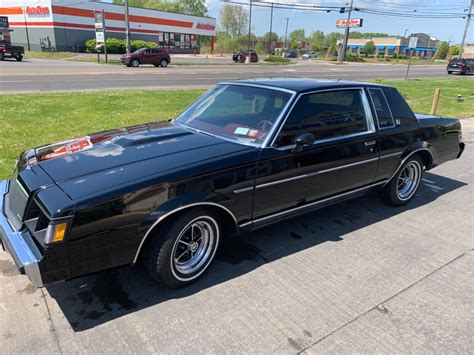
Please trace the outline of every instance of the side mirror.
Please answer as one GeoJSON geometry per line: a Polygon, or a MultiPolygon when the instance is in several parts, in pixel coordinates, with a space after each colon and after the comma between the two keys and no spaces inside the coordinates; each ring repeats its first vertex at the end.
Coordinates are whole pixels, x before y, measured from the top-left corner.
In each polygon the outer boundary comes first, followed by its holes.
{"type": "Polygon", "coordinates": [[[298,152],[302,151],[304,146],[309,145],[314,143],[316,139],[313,134],[309,133],[305,133],[295,138],[295,147],[293,148],[293,152],[298,152]]]}

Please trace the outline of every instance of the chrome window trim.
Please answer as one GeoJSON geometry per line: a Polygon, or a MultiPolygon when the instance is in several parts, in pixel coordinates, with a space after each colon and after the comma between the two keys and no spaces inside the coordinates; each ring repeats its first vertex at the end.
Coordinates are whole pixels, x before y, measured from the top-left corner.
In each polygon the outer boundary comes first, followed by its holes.
{"type": "Polygon", "coordinates": [[[340,140],[363,135],[375,133],[376,132],[374,120],[368,99],[364,89],[364,87],[343,87],[339,88],[316,90],[299,94],[290,109],[287,113],[279,128],[277,133],[273,137],[271,144],[262,146],[263,148],[267,147],[282,150],[286,150],[295,146],[294,144],[282,147],[273,147],[275,141],[280,133],[290,114],[293,110],[295,106],[302,96],[320,93],[336,91],[347,90],[358,90],[361,96],[362,102],[364,109],[367,126],[367,130],[365,131],[332,138],[328,138],[317,140],[314,144],[324,143],[327,142],[340,140]]]}
{"type": "MultiPolygon", "coordinates": [[[[339,166],[332,168],[326,169],[311,173],[304,174],[276,181],[274,181],[258,185],[255,186],[255,189],[259,189],[280,184],[296,180],[304,179],[305,178],[323,174],[330,172],[339,170],[354,166],[360,165],[379,160],[379,156],[378,157],[365,160],[339,166]]],[[[239,189],[233,192],[237,194],[252,190],[254,187],[250,187],[239,189]]]]}
{"type": "Polygon", "coordinates": [[[295,211],[301,210],[312,206],[316,206],[335,199],[353,194],[366,190],[368,190],[379,185],[387,183],[385,181],[381,181],[370,185],[348,191],[337,195],[321,199],[304,205],[295,207],[266,216],[258,218],[249,222],[244,223],[238,226],[243,227],[247,225],[255,223],[280,216],[283,216],[291,213],[295,211]]]}
{"type": "Polygon", "coordinates": [[[395,120],[390,106],[385,94],[381,88],[379,88],[373,87],[375,88],[369,87],[371,88],[367,88],[368,93],[374,109],[375,114],[377,121],[377,126],[379,130],[388,129],[396,127],[395,120]],[[380,124],[379,119],[373,98],[370,92],[372,90],[379,90],[382,94],[386,104],[389,110],[390,116],[392,121],[392,125],[390,126],[384,127],[380,127],[380,124]]]}
{"type": "Polygon", "coordinates": [[[207,91],[197,99],[177,116],[172,122],[179,125],[187,128],[204,134],[208,134],[220,139],[235,143],[259,148],[265,146],[272,135],[273,135],[274,131],[283,117],[287,112],[290,105],[298,94],[296,91],[287,89],[269,86],[250,83],[228,82],[222,82],[217,84],[207,91]],[[209,93],[213,89],[221,85],[225,85],[253,87],[270,90],[284,92],[292,94],[288,100],[288,101],[282,109],[280,114],[275,120],[275,122],[262,143],[255,143],[242,141],[223,136],[194,128],[187,125],[183,123],[176,121],[186,110],[190,108],[199,100],[209,93]]]}
{"type": "Polygon", "coordinates": [[[132,263],[133,266],[137,262],[140,252],[146,240],[149,235],[158,224],[166,218],[175,213],[185,209],[197,206],[213,206],[218,207],[222,209],[228,213],[233,219],[236,225],[238,226],[237,219],[232,211],[225,207],[219,204],[211,202],[197,202],[199,203],[194,203],[182,206],[181,206],[166,213],[155,221],[149,228],[142,239],[140,243],[132,263]]]}

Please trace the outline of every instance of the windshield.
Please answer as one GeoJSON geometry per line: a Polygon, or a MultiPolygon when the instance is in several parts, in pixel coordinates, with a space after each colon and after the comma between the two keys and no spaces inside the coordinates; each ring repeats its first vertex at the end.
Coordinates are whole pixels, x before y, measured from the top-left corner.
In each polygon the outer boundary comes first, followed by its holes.
{"type": "Polygon", "coordinates": [[[268,134],[291,97],[290,93],[281,91],[250,86],[230,85],[218,85],[203,96],[177,118],[177,122],[208,133],[226,137],[245,143],[261,143],[268,134]]]}

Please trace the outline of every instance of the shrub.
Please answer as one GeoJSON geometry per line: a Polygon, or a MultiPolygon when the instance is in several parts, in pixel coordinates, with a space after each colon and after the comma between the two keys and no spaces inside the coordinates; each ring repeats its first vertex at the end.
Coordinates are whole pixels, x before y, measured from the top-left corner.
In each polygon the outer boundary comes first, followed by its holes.
{"type": "Polygon", "coordinates": [[[139,49],[144,48],[153,48],[158,46],[158,44],[154,42],[149,42],[141,40],[136,40],[131,42],[131,51],[133,52],[139,49]]]}
{"type": "Polygon", "coordinates": [[[359,57],[359,55],[355,53],[347,52],[345,55],[345,61],[352,62],[366,62],[362,59],[364,58],[359,57]]]}
{"type": "Polygon", "coordinates": [[[279,56],[270,56],[265,59],[264,60],[264,61],[274,63],[290,63],[290,59],[279,56]]]}
{"type": "Polygon", "coordinates": [[[392,56],[393,59],[398,59],[399,57],[397,53],[393,53],[392,56]]]}
{"type": "Polygon", "coordinates": [[[94,53],[96,52],[95,48],[96,44],[96,40],[94,39],[90,39],[85,42],[86,50],[87,53],[94,53]]]}
{"type": "Polygon", "coordinates": [[[125,40],[120,40],[116,38],[107,38],[106,40],[108,53],[115,54],[121,54],[126,52],[125,40]]]}

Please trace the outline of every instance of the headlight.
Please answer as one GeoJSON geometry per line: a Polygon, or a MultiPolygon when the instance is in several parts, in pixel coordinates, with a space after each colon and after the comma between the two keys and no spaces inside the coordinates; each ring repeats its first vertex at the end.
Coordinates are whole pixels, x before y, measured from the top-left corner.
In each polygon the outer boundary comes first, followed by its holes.
{"type": "Polygon", "coordinates": [[[48,226],[45,236],[45,243],[47,244],[51,244],[61,242],[63,241],[66,235],[68,225],[65,221],[61,223],[50,223],[48,226]]]}

